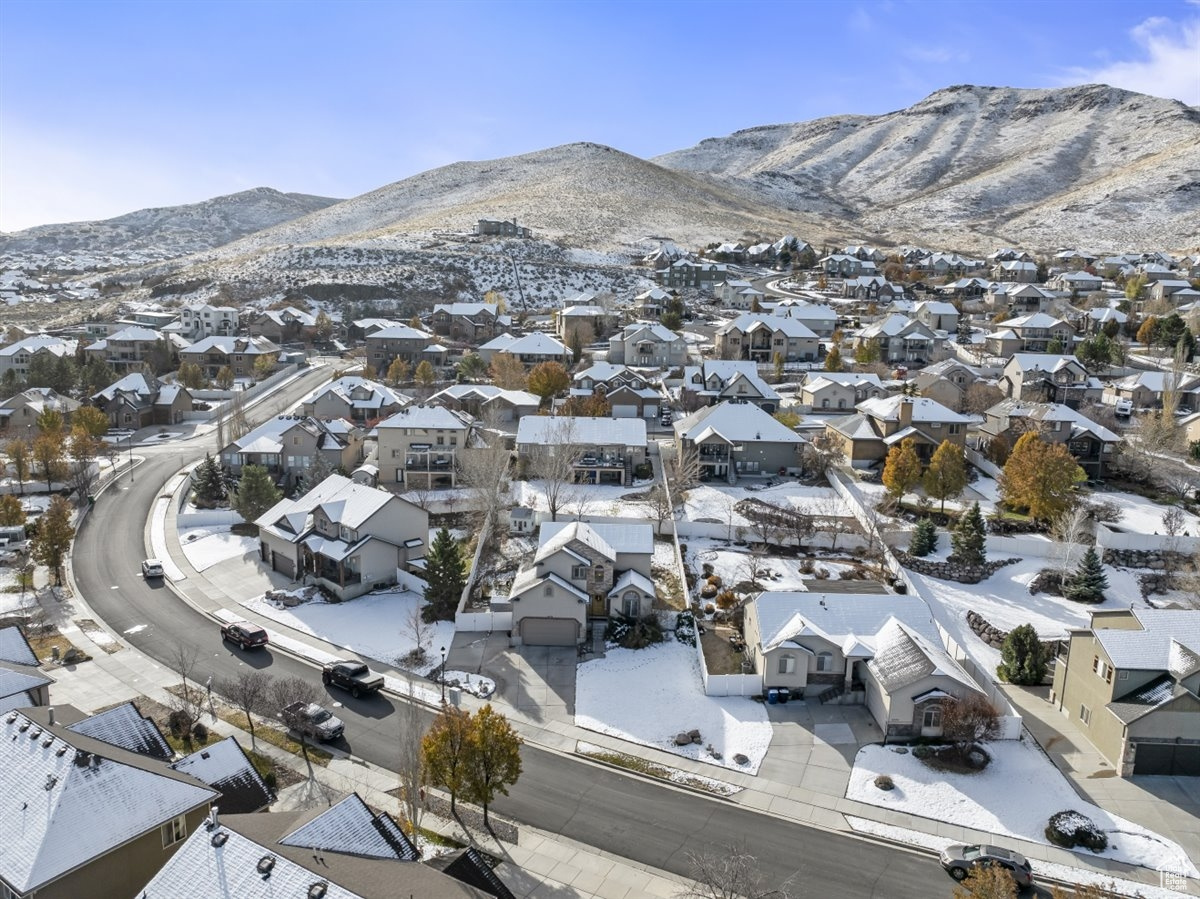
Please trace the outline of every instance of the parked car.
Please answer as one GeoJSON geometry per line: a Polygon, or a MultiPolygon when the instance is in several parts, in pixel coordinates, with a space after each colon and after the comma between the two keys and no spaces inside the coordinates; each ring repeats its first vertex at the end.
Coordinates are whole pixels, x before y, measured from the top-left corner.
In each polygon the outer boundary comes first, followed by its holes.
{"type": "Polygon", "coordinates": [[[160,579],[164,577],[164,571],[163,566],[160,560],[151,558],[143,560],[141,564],[141,569],[143,577],[147,579],[156,578],[160,579]]]}
{"type": "Polygon", "coordinates": [[[265,629],[245,621],[235,621],[221,625],[221,632],[222,639],[232,642],[244,650],[266,646],[268,642],[268,635],[265,629]]]}
{"type": "Polygon", "coordinates": [[[373,672],[363,663],[350,660],[337,660],[323,666],[322,679],[324,684],[337,686],[347,690],[356,698],[365,693],[375,693],[382,689],[384,682],[383,677],[373,672]]]}
{"type": "Polygon", "coordinates": [[[997,846],[975,844],[971,845],[955,844],[945,848],[940,855],[940,863],[953,879],[960,881],[965,880],[974,869],[1000,867],[1009,873],[1018,887],[1022,889],[1032,887],[1034,882],[1030,864],[1026,858],[1018,853],[997,846]]]}
{"type": "Polygon", "coordinates": [[[281,710],[281,718],[290,729],[320,742],[325,742],[340,739],[344,732],[344,723],[327,709],[315,703],[306,703],[299,701],[290,704],[281,710]]]}

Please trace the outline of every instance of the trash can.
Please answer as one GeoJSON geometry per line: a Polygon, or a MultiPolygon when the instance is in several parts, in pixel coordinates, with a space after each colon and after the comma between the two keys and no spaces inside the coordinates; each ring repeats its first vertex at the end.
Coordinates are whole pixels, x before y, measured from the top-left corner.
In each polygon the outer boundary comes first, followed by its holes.
{"type": "Polygon", "coordinates": [[[778,688],[778,703],[787,703],[790,698],[790,690],[787,688],[778,688]]]}
{"type": "Polygon", "coordinates": [[[771,688],[767,690],[766,700],[768,704],[777,704],[779,701],[779,690],[776,688],[771,688]]]}
{"type": "Polygon", "coordinates": [[[907,594],[907,583],[901,579],[897,579],[894,583],[894,588],[897,594],[907,594]]]}

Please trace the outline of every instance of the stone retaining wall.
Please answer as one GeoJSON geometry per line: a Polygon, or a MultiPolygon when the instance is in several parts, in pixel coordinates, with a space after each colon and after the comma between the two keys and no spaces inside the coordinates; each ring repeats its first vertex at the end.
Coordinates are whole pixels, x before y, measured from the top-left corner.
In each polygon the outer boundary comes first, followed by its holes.
{"type": "Polygon", "coordinates": [[[985,562],[981,565],[965,565],[952,561],[935,561],[913,556],[902,550],[895,550],[895,554],[903,566],[925,575],[966,584],[975,584],[989,577],[1004,566],[1021,561],[1018,557],[985,562]]]}
{"type": "MultiPolygon", "coordinates": [[[[982,640],[990,646],[996,649],[1001,649],[1004,641],[1009,632],[997,628],[973,610],[969,610],[966,617],[969,627],[982,640]]],[[[1061,648],[1062,641],[1046,641],[1040,641],[1046,653],[1045,659],[1051,659],[1056,658],[1061,648]]]]}
{"type": "Polygon", "coordinates": [[[1187,558],[1185,554],[1166,550],[1141,550],[1104,548],[1102,558],[1104,563],[1119,567],[1142,568],[1158,571],[1176,568],[1185,563],[1187,558]]]}

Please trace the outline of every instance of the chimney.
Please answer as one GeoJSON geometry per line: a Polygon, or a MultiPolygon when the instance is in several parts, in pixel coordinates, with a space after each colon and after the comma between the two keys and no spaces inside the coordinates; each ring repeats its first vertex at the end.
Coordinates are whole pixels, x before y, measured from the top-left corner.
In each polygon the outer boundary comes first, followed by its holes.
{"type": "Polygon", "coordinates": [[[902,397],[898,410],[899,414],[899,420],[901,429],[912,426],[913,408],[913,400],[909,397],[902,397]]]}
{"type": "Polygon", "coordinates": [[[47,708],[47,720],[49,726],[54,726],[56,722],[55,721],[55,712],[53,706],[47,708]]]}

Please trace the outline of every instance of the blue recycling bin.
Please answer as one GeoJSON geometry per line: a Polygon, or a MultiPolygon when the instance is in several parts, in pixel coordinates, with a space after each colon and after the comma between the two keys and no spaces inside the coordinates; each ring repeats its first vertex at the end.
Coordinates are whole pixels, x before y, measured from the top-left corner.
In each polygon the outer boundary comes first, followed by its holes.
{"type": "Polygon", "coordinates": [[[776,688],[768,688],[767,693],[766,700],[768,704],[777,704],[779,701],[779,690],[776,688]]]}

